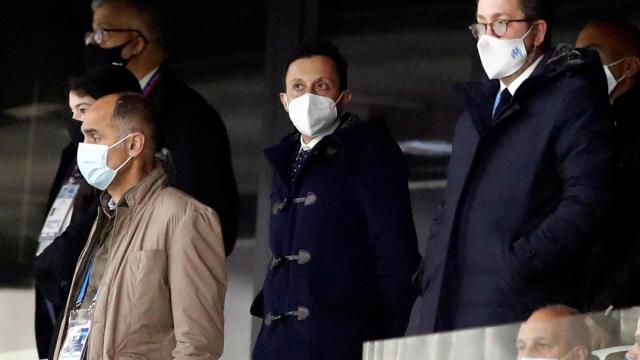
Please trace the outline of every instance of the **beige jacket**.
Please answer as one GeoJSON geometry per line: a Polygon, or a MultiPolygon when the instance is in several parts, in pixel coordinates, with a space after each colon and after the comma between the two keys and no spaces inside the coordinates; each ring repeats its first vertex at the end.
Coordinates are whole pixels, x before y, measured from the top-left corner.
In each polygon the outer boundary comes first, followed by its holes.
{"type": "MultiPolygon", "coordinates": [[[[88,341],[87,359],[217,359],[222,355],[224,322],[223,309],[226,289],[225,254],[218,217],[213,210],[178,190],[164,185],[166,176],[161,167],[157,166],[143,181],[124,195],[128,207],[116,208],[111,247],[95,306],[95,311],[88,341]]],[[[94,229],[77,265],[61,329],[57,340],[54,359],[57,359],[65,338],[69,312],[74,306],[92,250],[99,238],[94,229]]],[[[96,224],[107,215],[100,209],[96,224]]]]}

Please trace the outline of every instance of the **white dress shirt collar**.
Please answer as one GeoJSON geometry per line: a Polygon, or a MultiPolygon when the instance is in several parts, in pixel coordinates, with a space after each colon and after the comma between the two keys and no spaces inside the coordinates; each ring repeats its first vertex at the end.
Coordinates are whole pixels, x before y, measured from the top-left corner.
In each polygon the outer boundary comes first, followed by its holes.
{"type": "Polygon", "coordinates": [[[541,56],[535,61],[523,72],[509,85],[505,85],[501,80],[500,83],[500,93],[506,88],[508,88],[509,92],[512,96],[516,93],[517,89],[528,79],[542,60],[545,55],[541,56]]]}
{"type": "Polygon", "coordinates": [[[140,88],[143,89],[145,88],[148,83],[154,75],[159,69],[159,66],[155,68],[141,79],[140,81],[139,79],[140,88]]]}

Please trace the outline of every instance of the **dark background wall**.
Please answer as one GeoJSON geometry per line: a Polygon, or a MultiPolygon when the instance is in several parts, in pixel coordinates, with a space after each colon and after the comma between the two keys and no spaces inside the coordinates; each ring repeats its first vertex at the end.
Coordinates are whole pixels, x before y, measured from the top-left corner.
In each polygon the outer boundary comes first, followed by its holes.
{"type": "MultiPolygon", "coordinates": [[[[269,185],[269,171],[262,160],[260,149],[292,129],[277,100],[283,60],[287,52],[302,38],[316,34],[334,41],[342,50],[350,65],[351,88],[354,92],[354,110],[364,116],[384,115],[398,140],[419,139],[448,140],[462,106],[452,88],[455,83],[482,75],[472,38],[466,28],[474,20],[475,0],[426,1],[410,0],[330,0],[230,1],[170,0],[173,47],[172,63],[176,70],[220,111],[227,125],[232,143],[234,165],[242,197],[242,237],[258,238],[256,279],[260,279],[262,259],[267,257],[264,234],[267,223],[264,197],[269,185]]],[[[84,61],[83,34],[90,29],[91,13],[88,0],[5,1],[0,8],[0,155],[0,282],[28,284],[30,263],[44,215],[44,200],[58,161],[59,151],[67,141],[63,126],[70,115],[66,107],[66,80],[70,74],[81,69],[84,61]]],[[[640,23],[640,0],[559,1],[555,37],[557,42],[573,42],[581,26],[592,18],[610,16],[640,23]]],[[[423,182],[442,178],[441,168],[442,160],[408,157],[412,170],[414,209],[420,238],[425,239],[429,215],[439,190],[423,182]]]]}

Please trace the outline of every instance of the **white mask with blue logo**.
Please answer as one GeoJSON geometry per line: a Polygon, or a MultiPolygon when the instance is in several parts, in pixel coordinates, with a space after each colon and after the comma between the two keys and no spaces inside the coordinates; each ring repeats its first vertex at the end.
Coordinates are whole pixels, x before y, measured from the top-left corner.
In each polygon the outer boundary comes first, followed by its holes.
{"type": "Polygon", "coordinates": [[[477,44],[477,47],[483,67],[489,79],[501,79],[515,73],[523,66],[526,61],[528,54],[523,40],[531,33],[533,25],[522,38],[516,39],[500,39],[490,35],[485,34],[481,36],[477,44]]]}

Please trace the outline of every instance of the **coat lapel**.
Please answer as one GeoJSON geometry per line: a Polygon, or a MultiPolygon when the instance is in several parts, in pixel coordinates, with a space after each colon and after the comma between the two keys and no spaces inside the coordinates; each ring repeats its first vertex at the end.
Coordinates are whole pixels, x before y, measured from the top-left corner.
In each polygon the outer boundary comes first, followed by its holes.
{"type": "Polygon", "coordinates": [[[495,80],[491,81],[475,81],[464,84],[457,87],[457,91],[462,95],[465,105],[473,124],[480,136],[484,135],[491,126],[492,122],[492,111],[495,98],[499,89],[499,82],[495,80]]]}
{"type": "Polygon", "coordinates": [[[298,147],[299,142],[295,141],[299,138],[291,134],[278,144],[274,146],[267,148],[263,151],[266,158],[274,169],[276,174],[280,177],[283,182],[288,183],[289,181],[289,174],[294,152],[298,147]]]}

